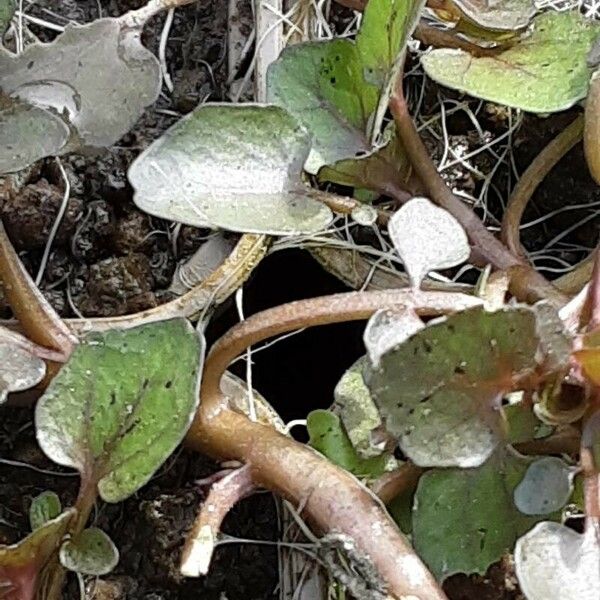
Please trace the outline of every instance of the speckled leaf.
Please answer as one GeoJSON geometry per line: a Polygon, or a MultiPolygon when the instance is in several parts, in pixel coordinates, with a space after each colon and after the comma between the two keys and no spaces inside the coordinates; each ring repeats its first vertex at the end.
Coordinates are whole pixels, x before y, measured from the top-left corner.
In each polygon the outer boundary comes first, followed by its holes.
{"type": "Polygon", "coordinates": [[[359,456],[363,458],[369,458],[382,454],[382,449],[376,446],[372,437],[372,431],[381,426],[382,422],[378,411],[364,382],[363,375],[363,369],[367,366],[368,360],[364,357],[354,363],[344,374],[336,386],[334,392],[335,401],[333,409],[335,413],[339,415],[352,445],[359,456]]]}
{"type": "Polygon", "coordinates": [[[597,521],[587,520],[585,533],[580,534],[562,524],[551,522],[540,523],[528,533],[518,540],[515,551],[515,569],[520,586],[528,600],[597,600],[600,596],[600,526],[597,521]]]}
{"type": "Polygon", "coordinates": [[[519,379],[534,372],[546,352],[539,335],[535,310],[528,307],[516,307],[490,312],[481,307],[476,307],[433,322],[381,358],[380,367],[370,372],[367,382],[389,432],[397,437],[403,452],[419,466],[444,466],[475,467],[481,465],[491,454],[502,436],[502,419],[499,411],[502,395],[510,391],[519,379]]]}
{"type": "Polygon", "coordinates": [[[383,455],[370,458],[362,458],[357,454],[341,424],[339,417],[328,410],[314,410],[307,416],[307,425],[310,445],[324,455],[332,462],[359,477],[370,478],[376,478],[384,473],[397,467],[397,461],[388,455],[383,455]]]}
{"type": "Polygon", "coordinates": [[[65,533],[70,520],[75,514],[75,509],[69,509],[37,529],[18,543],[11,545],[0,545],[0,588],[3,600],[20,600],[33,598],[40,570],[57,550],[65,533]]]}
{"type": "Polygon", "coordinates": [[[491,564],[513,549],[516,539],[541,519],[520,513],[513,501],[513,491],[524,476],[530,461],[513,453],[499,450],[482,466],[472,469],[437,469],[429,471],[422,476],[419,482],[414,502],[413,519],[413,542],[417,551],[438,579],[442,580],[455,573],[477,573],[483,575],[491,564]]]}
{"type": "Polygon", "coordinates": [[[0,0],[0,35],[2,35],[7,28],[10,23],[15,10],[15,4],[14,0],[0,0]]]}
{"type": "Polygon", "coordinates": [[[452,0],[467,18],[481,28],[497,31],[507,31],[512,32],[526,27],[534,16],[536,12],[535,3],[531,0],[452,0]]]}
{"type": "Polygon", "coordinates": [[[280,235],[316,232],[327,227],[332,218],[330,210],[313,196],[317,194],[301,181],[302,168],[310,149],[311,139],[306,130],[285,111],[278,107],[251,104],[239,105],[214,104],[201,106],[172,127],[134,162],[129,171],[129,178],[135,190],[134,202],[143,210],[157,216],[201,227],[216,227],[236,231],[280,235]]]}
{"type": "Polygon", "coordinates": [[[44,491],[33,499],[29,511],[29,516],[30,526],[33,532],[49,521],[55,518],[60,514],[62,509],[60,499],[57,494],[51,491],[44,491]]]}
{"type": "Polygon", "coordinates": [[[351,187],[374,190],[382,194],[391,194],[397,187],[407,183],[411,172],[411,166],[400,140],[393,133],[394,127],[387,127],[384,144],[360,157],[340,160],[331,165],[322,167],[317,174],[320,182],[328,181],[351,187]]]}
{"type": "Polygon", "coordinates": [[[438,269],[450,268],[467,260],[470,254],[470,247],[466,233],[458,221],[447,211],[436,206],[428,198],[412,198],[393,214],[388,224],[388,231],[393,244],[403,262],[413,286],[418,288],[428,272],[438,269]]]}
{"type": "Polygon", "coordinates": [[[73,538],[64,542],[59,551],[59,558],[62,565],[69,570],[86,575],[103,575],[112,571],[117,564],[119,559],[118,550],[108,535],[100,529],[93,527],[84,530],[73,538]]]}
{"type": "Polygon", "coordinates": [[[558,457],[546,456],[532,463],[528,468],[523,478],[514,491],[514,502],[519,511],[528,515],[547,515],[561,509],[568,502],[573,490],[573,480],[575,473],[574,469],[570,467],[558,457]]]}
{"type": "Polygon", "coordinates": [[[0,93],[0,174],[18,171],[46,156],[50,155],[59,154],[69,139],[70,132],[68,126],[57,116],[41,108],[36,107],[14,98],[9,98],[0,93]]]}
{"type": "Polygon", "coordinates": [[[35,419],[38,442],[47,456],[59,464],[79,469],[81,477],[97,483],[100,496],[107,502],[118,502],[129,496],[145,483],[173,451],[182,439],[190,424],[198,403],[199,372],[201,368],[203,343],[191,325],[183,319],[174,319],[128,329],[90,334],[78,345],[68,362],[53,380],[36,407],[35,419]]]}
{"type": "Polygon", "coordinates": [[[15,344],[3,340],[0,333],[0,404],[5,402],[9,393],[26,390],[38,384],[44,377],[46,370],[44,361],[31,353],[15,344]]]}
{"type": "Polygon", "coordinates": [[[600,23],[584,18],[576,12],[547,12],[535,18],[532,35],[522,39],[520,43],[493,57],[474,57],[465,51],[453,49],[437,49],[423,55],[421,60],[426,73],[438,83],[462,91],[479,98],[532,112],[543,113],[560,111],[568,108],[586,96],[591,72],[586,62],[587,54],[600,33],[600,23]]]}
{"type": "Polygon", "coordinates": [[[314,135],[313,148],[304,168],[311,173],[317,173],[320,167],[341,160],[355,157],[357,153],[370,151],[373,131],[378,132],[381,119],[387,107],[388,93],[399,64],[399,58],[414,27],[423,4],[422,0],[373,0],[366,6],[361,29],[355,43],[346,39],[337,39],[325,42],[308,43],[289,46],[268,70],[268,100],[283,107],[297,118],[314,135]]]}
{"type": "MultiPolygon", "coordinates": [[[[3,92],[40,108],[51,110],[73,128],[70,143],[61,152],[76,150],[82,147],[102,147],[112,145],[130,129],[142,114],[145,108],[157,99],[161,83],[160,65],[154,55],[141,45],[139,29],[127,27],[117,19],[105,18],[80,27],[71,25],[51,43],[29,45],[19,56],[0,48],[0,77],[3,92]]],[[[44,136],[37,138],[43,143],[44,136]]]]}
{"type": "Polygon", "coordinates": [[[376,312],[368,321],[363,336],[363,340],[371,364],[374,368],[378,368],[381,357],[386,353],[406,340],[425,326],[414,310],[407,308],[383,309],[376,312]]]}

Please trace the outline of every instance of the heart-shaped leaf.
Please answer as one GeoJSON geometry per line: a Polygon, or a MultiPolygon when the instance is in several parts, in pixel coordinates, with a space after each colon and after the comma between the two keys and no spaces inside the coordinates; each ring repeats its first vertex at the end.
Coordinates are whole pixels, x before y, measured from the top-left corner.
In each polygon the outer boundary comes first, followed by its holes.
{"type": "Polygon", "coordinates": [[[587,54],[600,33],[600,24],[590,19],[586,19],[577,12],[558,13],[550,11],[534,19],[532,34],[507,50],[492,57],[475,57],[462,50],[442,48],[433,50],[422,57],[421,61],[426,73],[438,83],[482,99],[532,112],[541,113],[560,111],[568,108],[586,96],[589,84],[590,69],[586,61],[587,54]]]}
{"type": "Polygon", "coordinates": [[[546,341],[542,334],[545,328],[539,326],[540,315],[531,307],[516,307],[490,312],[481,307],[475,307],[432,323],[381,357],[379,368],[373,368],[368,375],[367,384],[390,433],[396,436],[404,453],[419,466],[443,466],[476,467],[485,462],[503,436],[500,399],[523,379],[532,375],[544,360],[546,352],[546,341]]]}
{"type": "Polygon", "coordinates": [[[100,496],[107,502],[118,502],[128,497],[146,482],[181,441],[191,423],[198,401],[199,376],[203,353],[203,343],[193,327],[184,319],[174,319],[124,330],[90,334],[83,340],[54,379],[36,406],[35,421],[38,442],[47,456],[59,464],[78,469],[86,485],[97,483],[100,496]]]}
{"type": "Polygon", "coordinates": [[[135,190],[134,202],[143,210],[157,216],[201,227],[214,227],[243,232],[266,233],[276,235],[311,233],[326,228],[332,218],[330,210],[315,198],[319,193],[306,186],[301,179],[302,168],[310,149],[310,135],[285,111],[275,106],[214,104],[202,106],[182,119],[153,144],[134,162],[129,171],[129,178],[135,190]]]}
{"type": "Polygon", "coordinates": [[[62,565],[69,570],[83,574],[100,576],[111,572],[118,563],[119,557],[118,550],[108,535],[100,529],[93,527],[84,530],[73,538],[63,543],[59,552],[59,558],[62,565]]]}
{"type": "Polygon", "coordinates": [[[75,509],[69,509],[54,519],[47,522],[15,545],[0,545],[0,589],[3,600],[21,600],[34,598],[37,586],[40,570],[55,553],[65,534],[69,523],[75,514],[75,509]]]}
{"type": "MultiPolygon", "coordinates": [[[[513,494],[529,468],[537,463],[509,451],[499,450],[493,454],[487,462],[475,469],[434,469],[421,476],[415,496],[413,514],[413,540],[416,550],[438,579],[442,580],[455,573],[476,573],[484,575],[490,565],[512,550],[517,539],[541,518],[548,519],[547,515],[534,517],[521,513],[513,501],[513,494]]],[[[540,489],[541,495],[548,492],[540,489]]]]}
{"type": "Polygon", "coordinates": [[[60,499],[56,493],[49,491],[45,491],[33,499],[29,511],[29,518],[32,531],[34,531],[59,515],[62,509],[60,499]]]}
{"type": "Polygon", "coordinates": [[[528,533],[518,540],[515,551],[515,565],[517,577],[523,592],[528,600],[595,600],[600,597],[600,527],[598,522],[590,519],[587,523],[585,532],[580,534],[561,524],[550,522],[540,523],[528,533]]]}
{"type": "Polygon", "coordinates": [[[327,410],[314,410],[307,416],[307,427],[310,439],[309,444],[324,455],[332,462],[359,477],[368,478],[375,478],[381,476],[384,472],[392,470],[397,467],[397,461],[389,455],[382,455],[369,458],[361,458],[353,447],[351,442],[341,424],[338,416],[327,410]]]}
{"type": "MultiPolygon", "coordinates": [[[[45,123],[58,129],[51,116],[60,117],[73,129],[67,146],[50,145],[41,126],[39,113],[29,117],[29,132],[39,134],[35,138],[48,154],[71,151],[84,147],[104,147],[113,144],[130,129],[141,115],[145,107],[153,103],[159,95],[161,80],[160,66],[155,56],[141,45],[140,30],[119,19],[106,18],[81,26],[68,25],[64,32],[51,43],[29,45],[20,55],[15,55],[0,47],[0,79],[3,93],[50,113],[45,123]]],[[[23,114],[17,113],[18,124],[8,124],[15,117],[5,113],[0,133],[25,129],[23,114]]],[[[9,170],[19,169],[28,153],[33,160],[32,149],[27,153],[16,148],[22,156],[20,163],[9,170]]],[[[24,140],[24,144],[33,145],[33,140],[24,140]]],[[[59,139],[56,131],[53,139],[59,139]]]]}
{"type": "Polygon", "coordinates": [[[403,262],[413,286],[418,288],[425,276],[432,270],[449,268],[465,262],[470,254],[470,247],[466,233],[458,221],[447,211],[436,206],[426,198],[413,198],[394,213],[388,224],[388,231],[393,244],[403,262]]]}
{"type": "Polygon", "coordinates": [[[358,152],[370,152],[373,133],[377,133],[388,102],[390,92],[406,44],[415,26],[424,3],[420,0],[371,0],[366,7],[361,28],[355,43],[346,39],[337,39],[326,42],[300,44],[287,47],[277,61],[270,66],[268,74],[268,100],[285,108],[299,120],[314,136],[312,151],[304,167],[311,173],[317,173],[320,167],[344,159],[355,157],[358,152]]]}

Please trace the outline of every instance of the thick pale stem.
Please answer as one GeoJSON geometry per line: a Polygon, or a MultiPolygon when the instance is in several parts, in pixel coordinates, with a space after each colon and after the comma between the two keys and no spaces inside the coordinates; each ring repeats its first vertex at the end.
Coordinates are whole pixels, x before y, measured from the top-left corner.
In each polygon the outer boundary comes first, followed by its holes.
{"type": "Polygon", "coordinates": [[[145,5],[138,9],[130,11],[120,17],[121,22],[125,25],[129,27],[141,28],[152,17],[164,11],[188,5],[197,0],[151,0],[145,5]]]}
{"type": "Polygon", "coordinates": [[[248,347],[264,339],[299,328],[345,321],[366,319],[379,309],[386,307],[409,306],[422,315],[434,315],[461,310],[481,302],[476,298],[460,294],[393,290],[395,291],[351,293],[295,302],[254,315],[233,328],[215,345],[206,362],[199,412],[186,438],[186,443],[191,447],[218,458],[242,460],[249,467],[254,483],[274,491],[303,508],[317,527],[325,532],[338,532],[351,536],[360,550],[369,558],[395,598],[412,597],[416,600],[443,600],[445,596],[436,581],[427,570],[374,495],[349,474],[328,461],[308,447],[292,440],[229,409],[220,389],[221,378],[229,363],[248,347]]]}

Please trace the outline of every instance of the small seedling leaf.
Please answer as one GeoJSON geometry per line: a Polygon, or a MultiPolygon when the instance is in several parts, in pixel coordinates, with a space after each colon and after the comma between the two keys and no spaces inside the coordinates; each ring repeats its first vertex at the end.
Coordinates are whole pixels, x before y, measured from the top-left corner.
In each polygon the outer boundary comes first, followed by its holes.
{"type": "Polygon", "coordinates": [[[527,27],[536,12],[535,3],[531,0],[452,0],[465,16],[476,25],[486,30],[511,32],[527,27]]]}
{"type": "Polygon", "coordinates": [[[112,571],[118,563],[119,557],[118,550],[108,535],[100,529],[93,527],[84,530],[73,538],[64,542],[59,551],[59,558],[62,565],[69,570],[86,575],[104,575],[112,571]]]}
{"type": "Polygon", "coordinates": [[[406,43],[415,26],[424,3],[420,0],[372,0],[366,7],[361,28],[355,43],[345,39],[337,39],[325,42],[298,44],[285,49],[278,60],[270,66],[268,74],[268,100],[285,108],[299,120],[314,136],[312,151],[305,165],[307,171],[316,174],[320,167],[345,159],[354,158],[359,152],[370,152],[373,133],[378,133],[381,120],[387,106],[390,90],[397,73],[406,43]]]}
{"type": "Polygon", "coordinates": [[[44,491],[32,500],[29,512],[29,518],[32,531],[35,531],[59,515],[62,509],[60,499],[57,494],[51,491],[44,491]]]}
{"type": "Polygon", "coordinates": [[[503,407],[502,411],[507,424],[507,442],[513,445],[530,441],[546,437],[554,431],[554,428],[542,422],[535,414],[530,405],[525,405],[521,403],[517,403],[503,407]]]}
{"type": "Polygon", "coordinates": [[[43,360],[24,349],[13,343],[7,342],[0,339],[0,404],[5,402],[9,393],[26,390],[38,384],[44,377],[46,370],[45,364],[43,360]]]}
{"type": "Polygon", "coordinates": [[[310,233],[326,228],[332,218],[330,210],[313,196],[317,194],[301,181],[302,168],[310,149],[310,136],[298,122],[281,108],[261,105],[225,105],[215,104],[202,106],[179,121],[135,161],[129,171],[129,178],[135,190],[134,200],[141,209],[153,215],[202,227],[213,227],[237,231],[278,235],[310,233]]]}
{"type": "Polygon", "coordinates": [[[396,461],[387,455],[383,455],[365,459],[360,457],[353,447],[351,442],[343,428],[338,416],[327,410],[314,410],[307,416],[307,425],[310,445],[324,455],[332,462],[359,477],[370,478],[375,478],[396,467],[396,461]]]}
{"type": "Polygon", "coordinates": [[[586,61],[587,54],[600,33],[600,24],[590,19],[586,19],[577,12],[558,13],[550,11],[534,19],[533,32],[511,48],[493,57],[474,57],[464,50],[448,49],[435,49],[424,55],[421,60],[427,75],[439,83],[482,99],[536,113],[546,113],[560,111],[568,108],[586,96],[589,84],[590,70],[586,61]]]}
{"type": "MultiPolygon", "coordinates": [[[[117,19],[104,18],[82,26],[69,25],[51,44],[31,44],[18,56],[0,47],[0,77],[3,93],[62,118],[72,129],[70,141],[66,146],[51,147],[46,140],[44,130],[38,125],[39,134],[36,140],[51,154],[89,147],[95,148],[109,146],[129,131],[148,105],[152,104],[158,96],[161,83],[160,65],[152,53],[141,45],[139,29],[129,27],[117,19]]],[[[52,123],[48,116],[46,123],[52,123]]],[[[17,126],[11,125],[13,132],[17,126]]]]}
{"type": "Polygon", "coordinates": [[[403,262],[413,286],[418,288],[427,273],[433,270],[453,267],[467,260],[470,254],[470,248],[467,236],[461,225],[450,213],[436,206],[426,198],[413,198],[393,214],[388,224],[388,231],[394,246],[403,262]]]}
{"type": "Polygon", "coordinates": [[[481,465],[491,454],[503,435],[500,400],[521,378],[531,376],[545,356],[544,340],[538,331],[536,310],[529,307],[516,307],[490,312],[481,307],[475,307],[432,323],[381,357],[379,368],[372,369],[368,375],[367,384],[389,432],[397,438],[404,453],[419,466],[474,467],[481,465]]]}
{"type": "Polygon", "coordinates": [[[90,334],[78,345],[68,362],[53,380],[36,406],[35,421],[38,442],[47,456],[59,464],[78,469],[86,484],[97,482],[100,496],[107,502],[118,502],[128,497],[146,482],[181,441],[191,422],[197,406],[199,379],[203,353],[203,342],[190,324],[184,319],[174,319],[133,328],[90,334]]]}
{"type": "Polygon", "coordinates": [[[18,171],[38,160],[49,155],[59,154],[68,141],[70,134],[69,129],[62,119],[46,110],[28,104],[18,99],[5,96],[0,92],[0,174],[18,171]]]}
{"type": "Polygon", "coordinates": [[[499,450],[493,454],[487,462],[475,469],[437,469],[426,472],[420,479],[414,501],[413,518],[413,540],[416,550],[438,579],[442,580],[455,573],[476,573],[484,575],[490,565],[512,550],[517,539],[542,517],[535,517],[522,514],[514,504],[513,495],[515,488],[524,477],[530,461],[509,451],[499,450]]]}
{"type": "Polygon", "coordinates": [[[547,456],[533,462],[528,468],[523,478],[514,491],[514,502],[519,511],[527,515],[547,515],[561,509],[567,502],[572,493],[574,472],[564,461],[556,457],[547,456]]]}
{"type": "Polygon", "coordinates": [[[410,308],[403,308],[399,309],[382,309],[378,311],[369,319],[363,335],[363,340],[371,364],[374,368],[378,368],[381,357],[386,353],[425,327],[418,315],[410,308]]]}
{"type": "Polygon", "coordinates": [[[75,509],[69,509],[53,519],[47,522],[18,543],[8,546],[0,544],[0,588],[3,600],[20,600],[33,598],[35,593],[38,578],[40,570],[57,550],[67,529],[68,524],[75,513],[75,509]]]}
{"type": "Polygon", "coordinates": [[[595,600],[600,597],[600,527],[597,521],[587,520],[585,533],[580,534],[561,524],[552,522],[541,522],[528,533],[518,540],[515,551],[515,567],[518,580],[522,590],[528,600],[595,600]]]}
{"type": "Polygon", "coordinates": [[[372,432],[382,425],[381,418],[363,378],[363,369],[369,364],[365,356],[354,363],[344,374],[336,386],[334,392],[335,401],[333,409],[340,417],[351,444],[358,455],[363,458],[369,458],[380,455],[383,450],[373,444],[372,432]]]}

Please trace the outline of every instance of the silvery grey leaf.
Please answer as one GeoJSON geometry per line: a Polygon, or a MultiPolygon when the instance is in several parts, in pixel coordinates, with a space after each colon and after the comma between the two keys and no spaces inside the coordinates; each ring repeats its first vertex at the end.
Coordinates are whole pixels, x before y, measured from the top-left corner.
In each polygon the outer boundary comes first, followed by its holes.
{"type": "Polygon", "coordinates": [[[428,272],[438,269],[450,268],[468,260],[470,249],[466,233],[456,219],[447,211],[436,206],[426,198],[418,197],[410,200],[393,215],[388,224],[388,231],[393,244],[401,258],[413,286],[418,288],[428,272]]]}
{"type": "Polygon", "coordinates": [[[600,524],[592,519],[587,519],[585,533],[580,534],[564,525],[553,522],[541,522],[529,532],[518,540],[515,549],[515,567],[518,580],[523,592],[528,600],[597,600],[600,596],[600,524]]]}
{"type": "Polygon", "coordinates": [[[314,197],[323,194],[306,186],[301,179],[302,169],[311,145],[311,136],[292,116],[279,107],[253,104],[236,105],[226,104],[205,104],[181,119],[134,161],[129,171],[129,179],[135,190],[134,200],[139,208],[156,216],[201,227],[223,228],[227,230],[278,235],[312,233],[324,229],[332,219],[331,211],[314,197]]]}
{"type": "Polygon", "coordinates": [[[0,405],[6,400],[8,393],[26,390],[34,386],[41,381],[45,374],[46,370],[44,361],[26,350],[12,343],[4,341],[0,341],[0,405]]]}

